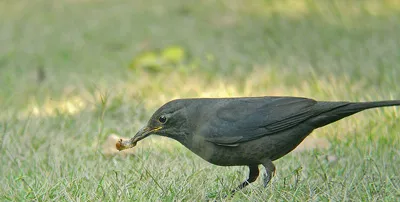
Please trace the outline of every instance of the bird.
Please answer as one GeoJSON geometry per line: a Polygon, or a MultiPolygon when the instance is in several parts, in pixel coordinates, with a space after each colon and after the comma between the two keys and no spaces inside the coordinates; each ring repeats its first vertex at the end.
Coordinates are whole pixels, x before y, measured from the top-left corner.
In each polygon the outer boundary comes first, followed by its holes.
{"type": "Polygon", "coordinates": [[[275,172],[276,168],[273,162],[291,152],[310,134],[315,130],[349,116],[367,109],[400,105],[400,100],[394,100],[363,102],[331,101],[317,101],[313,99],[303,97],[281,96],[260,96],[254,97],[201,98],[184,98],[171,100],[156,110],[147,123],[147,125],[138,131],[133,138],[124,141],[120,139],[116,144],[116,148],[121,151],[136,146],[136,143],[152,134],[171,138],[179,142],[191,151],[206,161],[219,166],[247,166],[249,170],[247,179],[230,192],[233,194],[244,188],[257,179],[260,173],[259,166],[261,165],[265,167],[263,182],[264,186],[268,185],[275,172]]]}

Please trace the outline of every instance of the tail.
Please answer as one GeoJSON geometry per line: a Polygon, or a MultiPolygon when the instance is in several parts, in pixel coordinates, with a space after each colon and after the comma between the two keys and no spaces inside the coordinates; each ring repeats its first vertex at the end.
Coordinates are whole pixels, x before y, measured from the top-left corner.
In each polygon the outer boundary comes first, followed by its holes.
{"type": "Polygon", "coordinates": [[[322,127],[326,125],[337,121],[341,119],[367,109],[383,107],[400,106],[400,100],[392,100],[390,101],[386,101],[364,102],[318,102],[316,105],[316,110],[322,112],[313,118],[309,119],[309,123],[316,128],[322,127]]]}

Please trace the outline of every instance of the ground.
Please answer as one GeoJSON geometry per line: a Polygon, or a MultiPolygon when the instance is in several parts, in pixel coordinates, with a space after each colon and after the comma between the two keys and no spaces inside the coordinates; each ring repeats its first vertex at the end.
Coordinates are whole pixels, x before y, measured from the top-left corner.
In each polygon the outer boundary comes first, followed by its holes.
{"type": "MultiPolygon", "coordinates": [[[[338,100],[361,101],[400,99],[399,79],[400,75],[400,3],[394,0],[336,1],[289,0],[173,1],[151,0],[144,1],[104,0],[35,0],[29,1],[16,0],[0,2],[0,180],[0,201],[191,201],[218,200],[247,177],[247,167],[216,167],[204,161],[173,140],[155,137],[143,141],[128,155],[104,153],[103,145],[112,135],[132,137],[160,105],[173,98],[278,95],[304,96],[320,100],[338,100]]],[[[233,201],[395,201],[400,199],[400,123],[399,108],[390,107],[363,112],[314,132],[309,138],[322,138],[329,142],[327,146],[290,154],[276,161],[277,173],[268,187],[263,188],[261,179],[229,199],[233,201]]]]}

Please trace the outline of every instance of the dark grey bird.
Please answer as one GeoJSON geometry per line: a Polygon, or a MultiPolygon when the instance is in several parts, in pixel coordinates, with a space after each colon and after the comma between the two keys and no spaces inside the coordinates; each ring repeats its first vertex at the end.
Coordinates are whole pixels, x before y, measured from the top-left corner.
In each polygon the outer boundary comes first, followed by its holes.
{"type": "Polygon", "coordinates": [[[156,111],[152,116],[145,127],[140,130],[131,140],[117,142],[117,149],[121,150],[133,147],[139,141],[151,134],[169,137],[178,141],[203,159],[213,164],[223,166],[248,166],[249,170],[248,179],[239,185],[233,192],[240,190],[256,180],[259,175],[259,164],[264,165],[266,172],[264,176],[264,187],[268,184],[275,170],[274,161],[284,156],[294,149],[314,130],[366,109],[400,105],[400,100],[369,102],[334,102],[316,101],[312,99],[297,97],[244,97],[242,98],[213,98],[179,99],[168,102],[156,111]]]}

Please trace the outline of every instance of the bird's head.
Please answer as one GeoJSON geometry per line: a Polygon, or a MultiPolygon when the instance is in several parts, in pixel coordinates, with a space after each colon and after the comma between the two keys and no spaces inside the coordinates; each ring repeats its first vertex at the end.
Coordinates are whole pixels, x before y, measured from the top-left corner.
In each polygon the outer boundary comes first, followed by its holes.
{"type": "Polygon", "coordinates": [[[169,137],[178,140],[182,140],[185,136],[189,134],[190,128],[188,125],[188,107],[192,102],[189,100],[185,100],[181,99],[171,101],[165,104],[156,111],[151,117],[145,126],[137,132],[135,136],[129,140],[125,141],[119,140],[116,145],[117,149],[120,150],[131,148],[135,146],[137,142],[147,137],[152,134],[169,137]]]}

